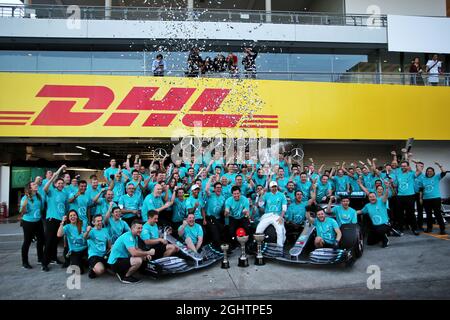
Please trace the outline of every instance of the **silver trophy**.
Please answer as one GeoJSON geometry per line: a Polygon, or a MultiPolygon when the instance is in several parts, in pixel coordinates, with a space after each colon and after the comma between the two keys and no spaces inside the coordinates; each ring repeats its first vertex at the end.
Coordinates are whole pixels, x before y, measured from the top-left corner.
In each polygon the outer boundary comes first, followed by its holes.
{"type": "Polygon", "coordinates": [[[246,243],[248,240],[249,236],[243,236],[241,237],[237,237],[237,241],[240,243],[241,247],[241,256],[239,257],[238,264],[239,267],[247,267],[249,266],[248,259],[245,248],[246,243]]]}
{"type": "Polygon", "coordinates": [[[262,252],[262,242],[263,242],[265,238],[265,234],[254,234],[254,240],[256,241],[257,245],[257,252],[255,258],[255,265],[263,265],[265,264],[264,259],[262,252]]]}
{"type": "Polygon", "coordinates": [[[221,266],[222,269],[226,269],[230,268],[230,267],[228,259],[228,253],[229,245],[227,244],[222,244],[220,247],[223,252],[224,256],[223,255],[223,260],[221,266]]]}

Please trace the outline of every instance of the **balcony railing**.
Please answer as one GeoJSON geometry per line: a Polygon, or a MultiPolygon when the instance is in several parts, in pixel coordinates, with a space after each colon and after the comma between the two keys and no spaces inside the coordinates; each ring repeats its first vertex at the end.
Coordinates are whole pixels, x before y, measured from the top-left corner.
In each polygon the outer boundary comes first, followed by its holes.
{"type": "MultiPolygon", "coordinates": [[[[442,86],[450,86],[450,73],[443,73],[438,75],[430,74],[424,74],[420,75],[408,73],[384,73],[362,72],[329,73],[325,72],[276,72],[268,71],[246,72],[231,73],[227,72],[209,72],[202,74],[189,73],[185,70],[169,70],[163,74],[168,77],[180,77],[207,78],[247,79],[272,80],[297,81],[320,82],[347,83],[374,84],[387,84],[406,85],[429,86],[433,85],[442,86]]],[[[147,76],[152,77],[153,73],[149,70],[49,70],[12,70],[1,70],[0,72],[51,74],[74,74],[107,75],[130,76],[147,76]]]]}
{"type": "Polygon", "coordinates": [[[263,23],[288,24],[326,25],[345,26],[387,27],[387,17],[383,15],[350,15],[319,13],[311,13],[280,11],[272,11],[272,12],[249,10],[203,9],[171,8],[139,7],[116,7],[106,8],[102,6],[91,6],[39,5],[20,5],[0,4],[0,17],[16,17],[36,19],[70,19],[93,20],[133,20],[166,21],[184,21],[217,22],[263,23]]]}

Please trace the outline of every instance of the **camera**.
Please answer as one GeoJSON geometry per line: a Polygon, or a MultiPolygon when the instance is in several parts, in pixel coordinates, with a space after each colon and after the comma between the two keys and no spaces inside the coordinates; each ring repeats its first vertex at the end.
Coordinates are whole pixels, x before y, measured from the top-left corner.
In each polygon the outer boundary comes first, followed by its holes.
{"type": "Polygon", "coordinates": [[[103,188],[107,187],[107,184],[105,183],[101,183],[100,187],[101,185],[101,188],[103,188]]]}

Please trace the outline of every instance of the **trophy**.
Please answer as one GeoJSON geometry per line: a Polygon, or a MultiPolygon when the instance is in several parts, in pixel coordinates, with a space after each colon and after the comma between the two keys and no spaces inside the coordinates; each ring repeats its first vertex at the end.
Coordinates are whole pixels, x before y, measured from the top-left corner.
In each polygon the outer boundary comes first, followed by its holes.
{"type": "Polygon", "coordinates": [[[256,241],[257,245],[257,252],[255,258],[255,265],[263,265],[265,264],[264,259],[262,252],[262,242],[263,242],[265,238],[265,234],[254,234],[254,240],[256,241]]]}
{"type": "Polygon", "coordinates": [[[237,241],[240,243],[241,247],[241,256],[239,257],[238,264],[239,267],[247,267],[249,266],[248,259],[245,249],[246,242],[247,242],[249,237],[248,235],[246,236],[237,237],[237,241]]]}
{"type": "Polygon", "coordinates": [[[229,245],[227,244],[222,244],[220,247],[223,252],[224,256],[223,255],[223,260],[221,266],[222,269],[226,269],[230,268],[230,267],[227,254],[229,247],[229,245]]]}

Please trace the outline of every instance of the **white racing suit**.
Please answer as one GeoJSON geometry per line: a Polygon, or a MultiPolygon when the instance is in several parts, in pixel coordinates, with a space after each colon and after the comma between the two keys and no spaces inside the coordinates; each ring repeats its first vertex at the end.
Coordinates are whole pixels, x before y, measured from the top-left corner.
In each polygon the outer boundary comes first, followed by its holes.
{"type": "Polygon", "coordinates": [[[269,212],[270,213],[265,213],[261,218],[259,223],[256,229],[256,233],[264,233],[264,232],[269,225],[273,225],[276,231],[277,235],[277,244],[279,247],[283,247],[286,239],[286,231],[283,220],[281,224],[277,221],[280,217],[278,214],[269,212]]]}

